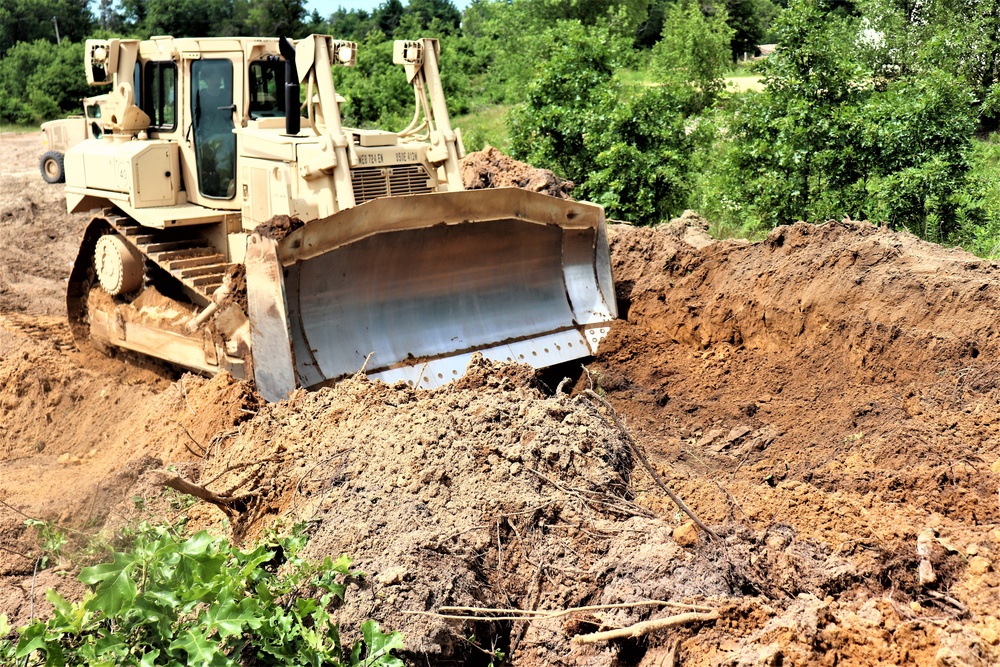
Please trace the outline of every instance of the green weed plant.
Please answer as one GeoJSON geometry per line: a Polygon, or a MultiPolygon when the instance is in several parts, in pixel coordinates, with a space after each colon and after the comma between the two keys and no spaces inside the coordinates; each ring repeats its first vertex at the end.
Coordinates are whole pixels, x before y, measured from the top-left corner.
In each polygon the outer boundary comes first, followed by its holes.
{"type": "MultiPolygon", "coordinates": [[[[0,639],[0,664],[26,667],[80,665],[97,667],[235,667],[242,664],[325,667],[356,666],[402,667],[402,661],[391,653],[403,647],[401,634],[382,631],[377,623],[370,620],[361,625],[362,639],[345,648],[328,610],[344,598],[347,581],[362,574],[350,569],[351,560],[345,555],[312,566],[299,556],[308,538],[298,529],[289,536],[271,538],[246,551],[203,531],[184,538],[171,527],[143,524],[136,530],[130,551],[114,551],[111,561],[82,569],[78,578],[92,589],[74,604],[52,589],[45,593],[55,612],[49,621],[37,620],[18,630],[16,639],[0,639]]],[[[0,616],[0,638],[12,634],[6,616],[0,616]]]]}

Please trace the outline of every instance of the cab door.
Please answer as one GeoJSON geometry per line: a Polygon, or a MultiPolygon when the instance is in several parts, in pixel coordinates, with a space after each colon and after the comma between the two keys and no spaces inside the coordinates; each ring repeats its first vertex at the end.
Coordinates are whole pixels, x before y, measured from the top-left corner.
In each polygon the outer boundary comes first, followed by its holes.
{"type": "Polygon", "coordinates": [[[189,125],[185,134],[184,151],[187,155],[190,169],[187,175],[188,200],[204,206],[220,209],[239,209],[241,204],[236,197],[239,170],[237,163],[237,135],[234,131],[242,101],[241,88],[243,84],[243,53],[208,53],[196,60],[189,61],[189,72],[186,95],[188,106],[189,125]]]}

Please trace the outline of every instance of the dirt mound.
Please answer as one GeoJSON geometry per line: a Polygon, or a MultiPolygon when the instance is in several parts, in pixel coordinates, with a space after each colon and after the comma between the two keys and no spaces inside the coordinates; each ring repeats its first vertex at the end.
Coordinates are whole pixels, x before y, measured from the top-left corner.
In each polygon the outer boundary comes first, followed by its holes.
{"type": "Polygon", "coordinates": [[[436,614],[442,606],[543,609],[641,602],[724,599],[750,591],[777,596],[837,592],[852,580],[852,566],[822,547],[797,540],[792,527],[777,528],[780,540],[731,525],[720,528],[723,544],[692,538],[684,548],[673,539],[674,526],[632,502],[632,458],[621,434],[607,415],[585,397],[546,397],[533,387],[522,366],[494,366],[478,358],[462,383],[429,392],[357,378],[314,393],[298,392],[285,402],[259,407],[257,414],[218,446],[220,454],[187,473],[209,482],[213,492],[246,498],[250,508],[232,526],[240,537],[253,537],[279,519],[306,520],[315,527],[306,554],[315,559],[347,552],[367,575],[354,583],[337,615],[345,628],[355,628],[369,616],[405,633],[407,651],[415,661],[474,663],[483,656],[472,644],[513,654],[516,663],[577,664],[582,655],[609,661],[619,647],[576,648],[571,639],[589,628],[627,625],[650,617],[650,607],[591,611],[585,621],[565,626],[565,619],[537,621],[529,625],[448,620],[436,614]]]}
{"type": "Polygon", "coordinates": [[[568,200],[575,183],[562,179],[549,170],[536,168],[508,157],[492,146],[487,146],[484,150],[468,154],[461,162],[461,171],[464,187],[470,190],[489,188],[516,187],[568,200]]]}
{"type": "MultiPolygon", "coordinates": [[[[850,560],[868,592],[855,601],[891,601],[889,618],[841,598],[812,623],[814,642],[777,642],[776,652],[797,661],[832,650],[863,665],[882,660],[932,664],[938,655],[961,655],[968,664],[988,664],[995,641],[997,589],[991,561],[997,546],[997,476],[991,469],[999,455],[997,420],[999,376],[993,360],[999,340],[994,327],[999,283],[996,265],[863,222],[779,227],[763,243],[719,242],[696,251],[672,233],[623,227],[611,230],[619,300],[629,319],[613,328],[590,372],[646,444],[656,450],[664,473],[687,500],[713,522],[736,520],[760,528],[778,522],[794,526],[801,537],[827,545],[850,560]],[[949,547],[938,552],[940,579],[928,587],[917,581],[916,537],[929,528],[949,547]],[[921,617],[952,618],[970,613],[976,621],[930,630],[921,617]],[[858,648],[874,627],[890,633],[877,651],[858,648]],[[826,622],[839,623],[835,642],[823,644],[826,622]],[[963,590],[960,609],[937,596],[963,590]],[[965,564],[978,556],[987,560],[968,571],[965,564]],[[971,638],[965,632],[973,625],[984,633],[971,638]]],[[[752,636],[755,652],[776,627],[797,627],[791,608],[752,636]]],[[[663,505],[639,492],[635,501],[656,507],[663,505]]]]}

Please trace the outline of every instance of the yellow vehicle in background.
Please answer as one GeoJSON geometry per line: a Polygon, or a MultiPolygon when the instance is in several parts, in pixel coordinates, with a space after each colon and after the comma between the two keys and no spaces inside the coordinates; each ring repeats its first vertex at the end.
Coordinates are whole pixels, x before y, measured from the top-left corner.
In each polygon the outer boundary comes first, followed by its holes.
{"type": "Polygon", "coordinates": [[[44,152],[40,161],[40,171],[43,179],[50,184],[65,182],[64,163],[64,155],[69,148],[86,139],[99,139],[103,133],[101,122],[101,109],[108,95],[85,98],[82,102],[84,114],[46,122],[42,124],[44,152]]]}

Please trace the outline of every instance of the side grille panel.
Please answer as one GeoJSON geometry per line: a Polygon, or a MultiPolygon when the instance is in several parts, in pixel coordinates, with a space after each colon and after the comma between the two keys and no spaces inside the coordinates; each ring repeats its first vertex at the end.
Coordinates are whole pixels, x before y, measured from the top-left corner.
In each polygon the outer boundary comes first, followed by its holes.
{"type": "Polygon", "coordinates": [[[429,175],[423,165],[403,165],[389,168],[367,167],[352,170],[352,184],[357,205],[381,197],[428,193],[432,191],[429,175]]]}

